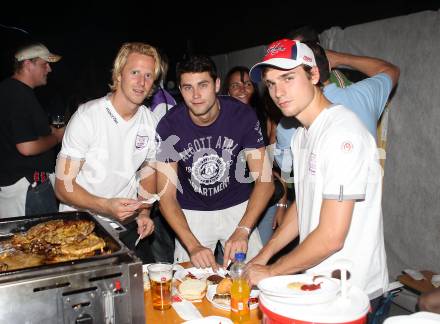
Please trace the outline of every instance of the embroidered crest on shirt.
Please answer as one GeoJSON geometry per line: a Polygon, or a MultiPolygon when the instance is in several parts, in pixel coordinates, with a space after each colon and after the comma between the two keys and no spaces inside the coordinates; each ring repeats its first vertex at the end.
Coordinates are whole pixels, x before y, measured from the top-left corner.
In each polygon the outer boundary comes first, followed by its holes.
{"type": "Polygon", "coordinates": [[[147,144],[149,140],[149,137],[147,135],[143,135],[137,134],[135,141],[135,145],[136,149],[140,150],[146,147],[147,144]]]}
{"type": "Polygon", "coordinates": [[[344,141],[341,146],[341,150],[345,153],[350,153],[353,149],[353,144],[349,141],[344,141]]]}
{"type": "Polygon", "coordinates": [[[211,154],[199,158],[193,163],[192,172],[192,177],[196,180],[201,184],[206,185],[211,185],[222,179],[226,169],[226,164],[224,160],[215,154],[211,154]]]}

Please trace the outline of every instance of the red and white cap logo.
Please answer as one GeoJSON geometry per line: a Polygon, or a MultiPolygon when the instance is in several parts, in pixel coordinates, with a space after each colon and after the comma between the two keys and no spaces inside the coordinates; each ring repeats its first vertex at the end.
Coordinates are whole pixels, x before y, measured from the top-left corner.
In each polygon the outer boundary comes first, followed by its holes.
{"type": "Polygon", "coordinates": [[[312,50],[307,45],[296,40],[286,39],[282,39],[269,44],[266,54],[261,61],[253,66],[250,71],[250,77],[255,82],[259,82],[261,79],[261,72],[264,67],[269,66],[281,69],[288,70],[292,69],[302,64],[304,64],[312,67],[317,65],[316,64],[315,58],[312,50]]]}

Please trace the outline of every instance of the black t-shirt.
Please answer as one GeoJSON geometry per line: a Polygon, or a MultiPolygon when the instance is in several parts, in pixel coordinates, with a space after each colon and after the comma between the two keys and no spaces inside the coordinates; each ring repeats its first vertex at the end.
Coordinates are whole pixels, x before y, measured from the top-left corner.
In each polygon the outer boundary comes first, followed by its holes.
{"type": "Polygon", "coordinates": [[[34,171],[40,171],[53,172],[54,168],[54,154],[52,149],[38,155],[30,156],[25,156],[19,153],[15,144],[36,140],[41,136],[48,136],[51,132],[47,116],[37,99],[32,88],[21,82],[15,79],[9,78],[0,83],[0,151],[2,156],[0,158],[0,186],[6,186],[11,185],[24,176],[31,182],[34,171]]]}

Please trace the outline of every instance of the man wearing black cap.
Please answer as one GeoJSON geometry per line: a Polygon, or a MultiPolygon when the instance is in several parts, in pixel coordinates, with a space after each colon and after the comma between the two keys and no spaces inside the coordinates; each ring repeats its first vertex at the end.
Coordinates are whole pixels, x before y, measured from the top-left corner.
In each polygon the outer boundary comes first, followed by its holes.
{"type": "Polygon", "coordinates": [[[2,112],[0,116],[0,150],[2,154],[0,161],[0,217],[10,217],[45,213],[58,211],[54,191],[48,177],[54,170],[54,159],[52,148],[61,142],[64,132],[64,128],[55,128],[49,125],[47,115],[36,98],[33,89],[47,84],[47,76],[51,69],[50,64],[59,61],[61,57],[52,53],[43,45],[39,43],[30,43],[17,51],[15,55],[14,72],[12,77],[5,79],[0,85],[0,101],[2,105],[2,112]]]}

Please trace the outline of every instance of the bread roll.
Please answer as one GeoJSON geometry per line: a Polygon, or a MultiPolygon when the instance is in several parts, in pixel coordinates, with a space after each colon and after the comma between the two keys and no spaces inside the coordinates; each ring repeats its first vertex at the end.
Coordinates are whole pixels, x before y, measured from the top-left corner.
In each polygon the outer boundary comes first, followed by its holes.
{"type": "Polygon", "coordinates": [[[231,295],[229,294],[215,294],[213,297],[213,301],[216,303],[228,306],[230,306],[231,302],[231,295]]]}
{"type": "Polygon", "coordinates": [[[217,285],[216,292],[218,294],[230,294],[232,285],[232,279],[230,278],[225,278],[217,285]]]}
{"type": "Polygon", "coordinates": [[[203,298],[205,296],[206,292],[207,285],[205,280],[191,279],[187,279],[180,283],[180,284],[178,288],[180,294],[184,299],[191,300],[199,300],[203,298]]]}

